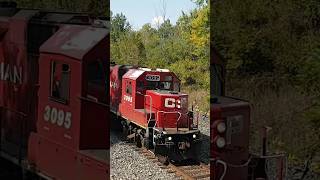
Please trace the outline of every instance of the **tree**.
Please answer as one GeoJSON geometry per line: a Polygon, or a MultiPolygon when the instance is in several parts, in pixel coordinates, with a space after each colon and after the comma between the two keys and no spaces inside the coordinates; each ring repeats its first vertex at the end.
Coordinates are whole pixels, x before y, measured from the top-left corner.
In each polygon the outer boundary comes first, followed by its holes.
{"type": "Polygon", "coordinates": [[[228,76],[227,91],[229,95],[248,99],[255,106],[260,107],[254,109],[255,118],[251,124],[255,128],[263,122],[270,125],[275,129],[274,136],[270,138],[271,147],[281,151],[286,151],[290,156],[289,160],[296,159],[300,164],[307,157],[319,156],[319,133],[320,124],[319,104],[320,53],[319,49],[320,41],[320,2],[312,0],[296,1],[295,0],[279,1],[249,0],[228,0],[220,1],[211,1],[211,35],[214,46],[218,49],[227,62],[228,76]],[[279,104],[285,100],[289,101],[281,106],[279,104]],[[274,112],[278,110],[279,116],[274,112]],[[297,143],[303,146],[297,147],[297,143]],[[292,136],[297,137],[292,140],[292,136]]]}
{"type": "Polygon", "coordinates": [[[122,35],[125,34],[131,30],[131,26],[127,20],[127,18],[121,13],[122,14],[117,14],[111,18],[111,27],[112,25],[111,33],[111,40],[112,42],[116,42],[120,40],[122,35]]]}
{"type": "MultiPolygon", "coordinates": [[[[207,4],[203,3],[196,9],[188,13],[183,12],[175,26],[169,21],[171,20],[165,18],[166,5],[162,2],[163,8],[162,16],[165,22],[154,28],[149,24],[144,24],[140,30],[132,30],[124,15],[116,15],[112,17],[112,26],[115,30],[111,34],[111,57],[117,64],[125,64],[138,65],[153,68],[167,68],[176,73],[181,80],[185,89],[193,89],[193,91],[200,91],[204,92],[205,96],[202,96],[203,100],[207,102],[207,96],[209,96],[210,75],[209,68],[209,28],[208,17],[209,9],[207,4]]],[[[202,110],[207,111],[209,107],[204,105],[202,110]]]]}

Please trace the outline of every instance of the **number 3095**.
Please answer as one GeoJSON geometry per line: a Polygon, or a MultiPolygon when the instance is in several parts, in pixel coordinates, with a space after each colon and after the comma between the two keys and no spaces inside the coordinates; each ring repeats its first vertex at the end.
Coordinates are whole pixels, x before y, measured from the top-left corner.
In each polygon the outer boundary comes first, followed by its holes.
{"type": "Polygon", "coordinates": [[[56,124],[61,127],[62,126],[67,129],[70,129],[71,125],[71,116],[72,116],[71,112],[65,112],[56,108],[51,108],[48,104],[45,108],[44,116],[44,120],[46,121],[50,121],[52,124],[56,124]]]}

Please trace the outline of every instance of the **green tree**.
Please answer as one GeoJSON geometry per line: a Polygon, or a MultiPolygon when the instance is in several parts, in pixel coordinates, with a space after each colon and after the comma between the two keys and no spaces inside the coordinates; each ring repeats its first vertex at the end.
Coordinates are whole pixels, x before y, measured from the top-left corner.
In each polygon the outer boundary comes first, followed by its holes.
{"type": "Polygon", "coordinates": [[[121,13],[122,14],[117,14],[111,18],[111,24],[112,28],[111,31],[111,41],[114,42],[121,40],[122,36],[130,31],[131,31],[131,26],[127,20],[127,18],[121,13]]]}
{"type": "MultiPolygon", "coordinates": [[[[192,89],[192,91],[202,90],[206,92],[202,93],[209,95],[209,78],[210,74],[209,69],[209,8],[206,1],[200,2],[199,0],[198,8],[187,13],[183,12],[176,25],[172,24],[169,19],[165,19],[164,23],[155,28],[148,24],[143,25],[141,29],[137,30],[131,29],[126,17],[122,14],[112,16],[111,23],[114,29],[111,33],[111,57],[117,64],[125,64],[138,65],[153,68],[167,68],[176,73],[181,80],[185,89],[192,89]]],[[[207,97],[202,97],[204,101],[207,101],[207,97]]],[[[203,106],[204,110],[208,110],[208,107],[203,106]]]]}

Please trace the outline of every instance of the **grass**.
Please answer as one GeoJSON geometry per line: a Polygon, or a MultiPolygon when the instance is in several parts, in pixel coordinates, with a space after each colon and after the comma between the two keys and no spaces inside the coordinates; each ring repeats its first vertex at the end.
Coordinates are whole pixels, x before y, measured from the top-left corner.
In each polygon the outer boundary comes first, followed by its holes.
{"type": "Polygon", "coordinates": [[[195,109],[199,109],[200,112],[204,114],[206,114],[206,112],[209,116],[210,100],[209,90],[201,89],[197,89],[190,87],[185,87],[180,91],[189,95],[189,106],[190,110],[193,104],[194,108],[195,109]]]}
{"type": "MultiPolygon", "coordinates": [[[[304,164],[306,160],[312,155],[313,159],[311,167],[319,167],[320,162],[319,159],[320,134],[319,132],[320,128],[313,125],[306,115],[315,105],[317,101],[317,96],[305,93],[300,89],[288,81],[277,77],[262,76],[260,77],[252,77],[242,78],[234,77],[227,80],[227,95],[237,97],[248,100],[252,104],[251,131],[250,148],[252,153],[253,152],[259,153],[261,148],[261,141],[260,128],[267,125],[273,129],[269,132],[269,141],[268,148],[270,154],[275,153],[286,152],[288,155],[290,164],[304,164]]],[[[315,170],[318,168],[312,168],[315,170]]]]}

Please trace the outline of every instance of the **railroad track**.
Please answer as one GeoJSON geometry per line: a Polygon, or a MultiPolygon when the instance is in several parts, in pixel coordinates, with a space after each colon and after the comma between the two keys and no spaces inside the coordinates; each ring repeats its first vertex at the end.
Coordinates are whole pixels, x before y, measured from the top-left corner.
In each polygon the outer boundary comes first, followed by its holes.
{"type": "Polygon", "coordinates": [[[203,180],[210,179],[210,166],[207,165],[202,163],[197,164],[185,165],[175,165],[171,163],[167,165],[165,165],[158,160],[158,157],[155,156],[154,153],[147,149],[143,147],[142,148],[138,148],[135,144],[131,144],[135,151],[136,151],[143,155],[154,163],[158,165],[161,169],[166,169],[168,173],[175,173],[175,175],[181,179],[188,180],[203,180]]]}

